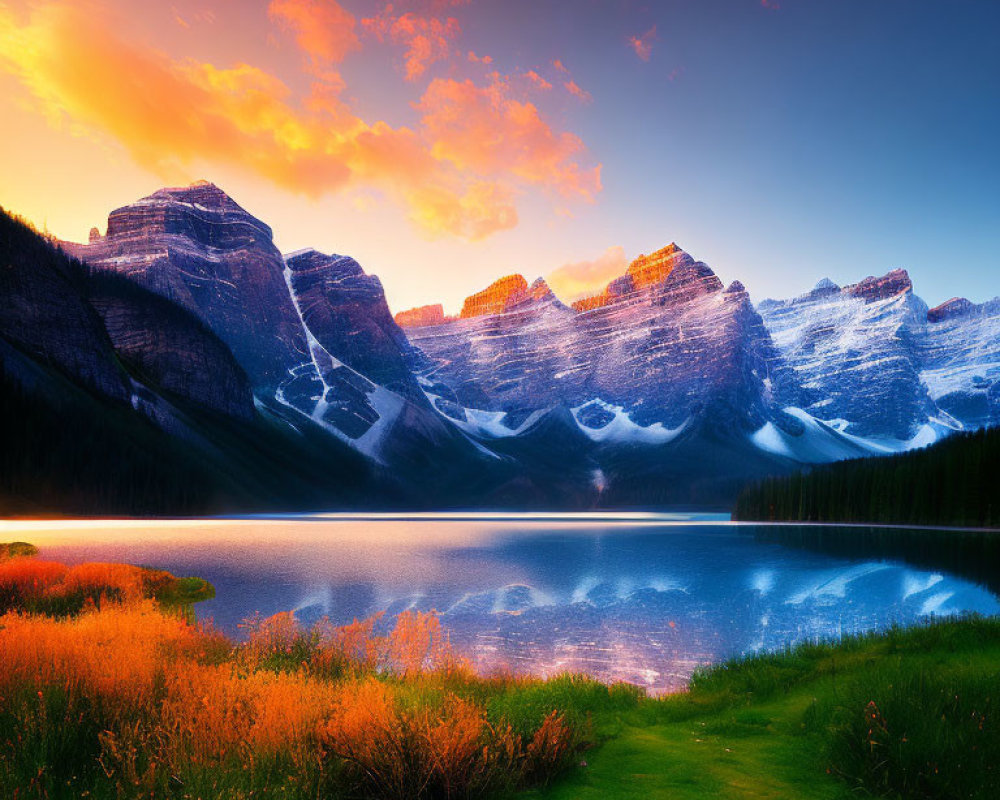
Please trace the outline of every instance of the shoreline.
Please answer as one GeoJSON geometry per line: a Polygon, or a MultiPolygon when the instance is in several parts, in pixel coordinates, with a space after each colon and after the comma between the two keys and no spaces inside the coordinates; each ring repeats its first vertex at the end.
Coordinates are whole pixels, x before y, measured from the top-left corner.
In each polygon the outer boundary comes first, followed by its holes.
{"type": "Polygon", "coordinates": [[[289,513],[162,517],[22,517],[0,518],[0,532],[55,527],[91,528],[97,526],[125,527],[152,526],[181,523],[196,524],[224,524],[237,522],[296,522],[307,523],[406,522],[421,523],[436,522],[495,523],[604,524],[661,527],[781,527],[835,528],[1000,534],[1000,528],[894,523],[735,520],[728,514],[701,512],[304,512],[289,513]]]}

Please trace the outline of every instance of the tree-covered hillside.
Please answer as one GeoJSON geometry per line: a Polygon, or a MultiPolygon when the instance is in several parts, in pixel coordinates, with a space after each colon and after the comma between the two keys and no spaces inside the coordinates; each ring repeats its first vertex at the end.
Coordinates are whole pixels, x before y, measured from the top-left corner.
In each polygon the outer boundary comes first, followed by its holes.
{"type": "Polygon", "coordinates": [[[1000,428],[953,436],[926,449],[888,457],[860,459],[835,463],[785,477],[770,478],[746,487],[735,504],[734,519],[750,521],[795,521],[880,523],[982,527],[1000,527],[1000,428]]]}

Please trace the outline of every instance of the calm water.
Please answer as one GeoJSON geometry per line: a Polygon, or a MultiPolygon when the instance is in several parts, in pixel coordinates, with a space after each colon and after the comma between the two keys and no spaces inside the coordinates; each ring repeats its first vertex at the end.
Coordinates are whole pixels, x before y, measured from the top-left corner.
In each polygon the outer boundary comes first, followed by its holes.
{"type": "Polygon", "coordinates": [[[406,609],[438,610],[454,641],[483,671],[501,665],[542,675],[568,670],[585,672],[605,680],[628,680],[657,693],[682,687],[696,667],[737,655],[806,640],[914,622],[931,615],[1000,612],[996,595],[958,574],[879,556],[832,554],[761,541],[750,530],[717,522],[675,520],[638,515],[625,518],[520,519],[482,518],[358,519],[318,518],[135,522],[0,523],[0,540],[23,539],[39,544],[44,556],[74,562],[98,559],[151,565],[209,579],[217,587],[218,599],[199,605],[199,613],[232,634],[249,614],[294,610],[305,623],[325,615],[340,623],[386,609],[390,615],[406,609]]]}

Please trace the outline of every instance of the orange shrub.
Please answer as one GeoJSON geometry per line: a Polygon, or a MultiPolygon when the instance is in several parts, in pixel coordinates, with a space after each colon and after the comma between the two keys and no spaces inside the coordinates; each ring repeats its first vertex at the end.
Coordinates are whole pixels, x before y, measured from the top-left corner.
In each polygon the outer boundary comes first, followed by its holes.
{"type": "Polygon", "coordinates": [[[51,594],[69,595],[79,593],[92,597],[115,600],[124,602],[141,599],[144,595],[144,570],[131,565],[123,564],[93,562],[80,564],[69,568],[60,585],[51,588],[51,594]]]}
{"type": "Polygon", "coordinates": [[[156,679],[164,670],[163,649],[169,645],[176,652],[198,652],[202,633],[178,618],[162,614],[150,600],[130,606],[107,606],[99,613],[88,613],[66,620],[12,613],[0,617],[0,690],[26,684],[40,688],[54,684],[97,700],[109,700],[133,704],[151,702],[156,679]]]}
{"type": "Polygon", "coordinates": [[[12,604],[39,597],[48,589],[62,581],[69,569],[60,563],[28,558],[15,558],[8,560],[0,561],[0,603],[12,604]]]}
{"type": "Polygon", "coordinates": [[[282,752],[293,755],[296,760],[307,760],[315,749],[315,731],[328,715],[335,692],[333,687],[300,674],[264,672],[240,673],[228,664],[212,666],[190,664],[181,669],[171,669],[166,675],[160,725],[171,742],[174,760],[181,757],[207,764],[218,763],[235,756],[248,765],[261,757],[282,752]]]}
{"type": "Polygon", "coordinates": [[[387,655],[389,668],[403,675],[413,675],[426,670],[432,670],[447,663],[450,653],[450,648],[442,633],[439,617],[434,613],[405,611],[398,615],[395,626],[388,640],[387,655]]]}
{"type": "Polygon", "coordinates": [[[490,725],[482,708],[472,701],[447,692],[437,704],[425,696],[417,702],[403,700],[400,691],[373,677],[343,684],[334,700],[330,718],[319,726],[319,742],[332,754],[343,761],[354,792],[388,800],[415,800],[432,797],[459,798],[484,796],[517,787],[527,779],[545,778],[564,763],[575,747],[575,735],[556,712],[550,715],[527,745],[507,724],[490,725]]]}
{"type": "Polygon", "coordinates": [[[342,626],[333,626],[325,618],[317,627],[317,646],[312,658],[312,665],[320,671],[328,674],[332,673],[336,674],[350,669],[356,672],[374,670],[379,663],[384,646],[384,638],[374,635],[374,629],[384,614],[379,613],[360,621],[356,617],[350,624],[342,626]]]}

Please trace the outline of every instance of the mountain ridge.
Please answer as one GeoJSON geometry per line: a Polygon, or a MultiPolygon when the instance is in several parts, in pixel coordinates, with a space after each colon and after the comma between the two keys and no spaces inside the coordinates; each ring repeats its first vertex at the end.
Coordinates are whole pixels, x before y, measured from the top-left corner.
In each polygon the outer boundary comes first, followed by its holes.
{"type": "Polygon", "coordinates": [[[567,306],[544,281],[513,273],[468,296],[458,316],[446,316],[440,303],[391,314],[380,282],[352,258],[308,249],[281,256],[267,227],[211,183],[161,190],[111,213],[106,236],[66,248],[99,269],[112,271],[190,309],[229,346],[249,377],[256,405],[322,429],[406,492],[423,493],[428,502],[545,503],[563,507],[642,502],[643,493],[670,503],[727,503],[745,480],[789,471],[797,465],[914,448],[958,430],[1000,422],[1000,368],[978,356],[1000,339],[1000,307],[952,302],[932,311],[917,297],[905,269],[865,278],[842,288],[825,279],[804,296],[755,304],[739,279],[724,285],[712,269],[673,243],[636,259],[599,294],[567,306]]]}

